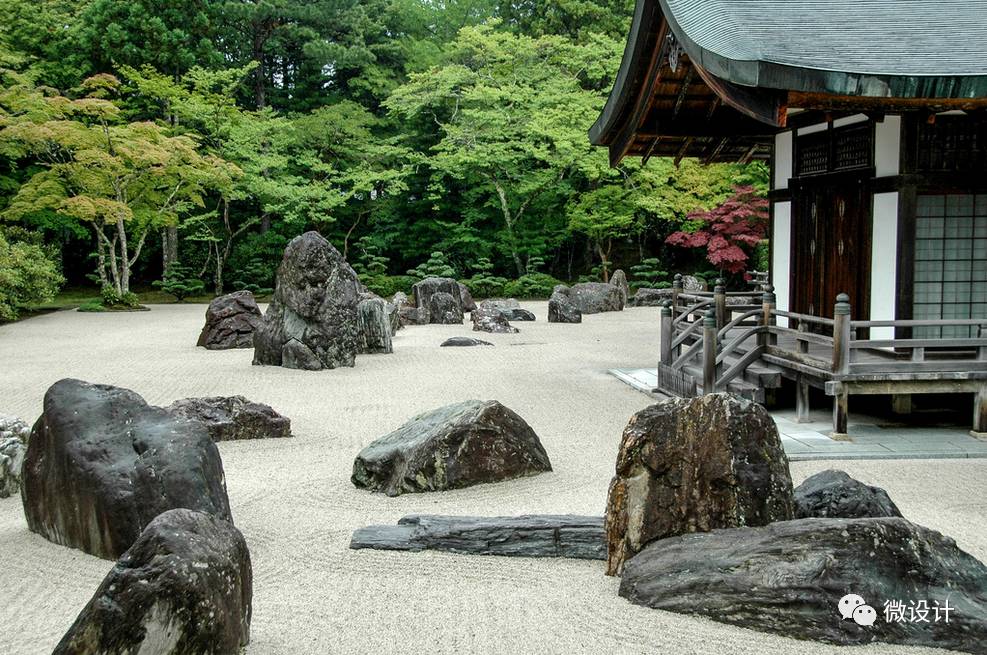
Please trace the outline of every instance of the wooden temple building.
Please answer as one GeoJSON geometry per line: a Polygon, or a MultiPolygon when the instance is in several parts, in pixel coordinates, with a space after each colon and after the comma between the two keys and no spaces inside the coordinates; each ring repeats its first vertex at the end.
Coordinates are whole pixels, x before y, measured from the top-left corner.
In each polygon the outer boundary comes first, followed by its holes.
{"type": "Polygon", "coordinates": [[[662,311],[662,340],[658,376],[658,390],[680,396],[725,389],[759,399],[773,386],[795,383],[799,417],[807,413],[810,386],[833,398],[834,434],[845,435],[849,394],[890,395],[898,411],[908,412],[912,393],[964,393],[974,395],[973,433],[987,437],[987,14],[985,0],[929,2],[883,0],[638,0],[624,58],[607,104],[589,134],[594,144],[607,147],[614,166],[625,157],[694,157],[706,162],[769,161],[771,169],[770,284],[761,295],[673,291],[673,302],[662,311]]]}

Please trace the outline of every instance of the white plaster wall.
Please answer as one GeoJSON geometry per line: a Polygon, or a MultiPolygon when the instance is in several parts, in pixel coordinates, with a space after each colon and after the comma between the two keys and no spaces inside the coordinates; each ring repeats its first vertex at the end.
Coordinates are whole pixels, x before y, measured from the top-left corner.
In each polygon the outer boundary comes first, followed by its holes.
{"type": "MultiPolygon", "coordinates": [[[[791,235],[791,201],[775,202],[773,209],[774,219],[771,237],[772,241],[772,282],[775,288],[777,310],[789,311],[790,279],[791,272],[790,261],[791,235]]],[[[778,324],[783,327],[788,327],[788,322],[786,318],[779,317],[778,324]]]]}
{"type": "Polygon", "coordinates": [[[793,131],[786,131],[775,134],[774,169],[773,189],[788,189],[788,180],[792,177],[793,171],[793,131]]]}
{"type": "MultiPolygon", "coordinates": [[[[870,316],[871,320],[895,320],[897,288],[898,192],[874,194],[873,203],[873,226],[871,263],[870,316]]],[[[894,328],[875,328],[870,331],[872,339],[890,339],[894,337],[894,328]]]]}
{"type": "Polygon", "coordinates": [[[901,128],[901,117],[889,115],[885,117],[883,122],[876,123],[875,134],[875,166],[877,177],[899,175],[901,128]]]}
{"type": "Polygon", "coordinates": [[[839,118],[833,121],[834,128],[850,125],[867,121],[868,119],[867,115],[863,114],[855,114],[853,115],[839,118]]]}
{"type": "Polygon", "coordinates": [[[824,122],[817,124],[800,128],[796,131],[799,136],[823,131],[829,128],[829,124],[824,122]]]}

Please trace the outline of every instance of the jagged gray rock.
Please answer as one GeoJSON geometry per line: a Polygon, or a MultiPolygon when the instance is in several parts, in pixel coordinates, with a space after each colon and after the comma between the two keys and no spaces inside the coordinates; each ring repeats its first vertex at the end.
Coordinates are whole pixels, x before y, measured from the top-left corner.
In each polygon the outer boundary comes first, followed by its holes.
{"type": "Polygon", "coordinates": [[[18,492],[20,488],[23,464],[30,432],[30,427],[17,417],[9,416],[0,416],[0,498],[6,498],[18,492]]]}
{"type": "Polygon", "coordinates": [[[582,319],[582,313],[573,303],[570,299],[567,292],[569,290],[563,285],[557,285],[554,289],[548,304],[548,321],[558,323],[581,323],[582,319]]]}
{"type": "Polygon", "coordinates": [[[461,307],[455,298],[450,294],[441,291],[432,294],[429,299],[428,312],[429,322],[433,324],[462,324],[464,319],[464,315],[461,307]]]}
{"type": "Polygon", "coordinates": [[[51,386],[45,395],[43,414],[35,424],[30,438],[22,475],[22,500],[28,528],[50,540],[107,559],[115,559],[131,546],[147,525],[160,513],[176,508],[196,509],[232,522],[221,457],[204,423],[178,418],[162,408],[148,405],[140,395],[126,389],[65,378],[51,386]]]}
{"type": "Polygon", "coordinates": [[[620,290],[623,306],[626,306],[630,295],[630,291],[627,277],[623,270],[617,269],[611,276],[609,282],[620,290]]]}
{"type": "Polygon", "coordinates": [[[860,519],[804,519],[772,523],[764,527],[725,529],[655,540],[626,563],[618,593],[635,604],[673,612],[702,615],[710,619],[799,639],[812,639],[843,645],[879,642],[953,649],[982,655],[987,653],[987,566],[958,548],[953,540],[901,518],[868,518],[860,519]],[[948,621],[935,622],[930,610],[927,623],[907,620],[887,622],[883,617],[884,602],[941,604],[947,601],[952,609],[948,621]],[[843,620],[838,610],[841,598],[850,593],[860,595],[879,615],[873,626],[859,626],[852,620],[843,620]]]}
{"type": "Polygon", "coordinates": [[[440,347],[460,347],[483,346],[493,346],[494,344],[483,340],[466,337],[453,337],[446,339],[442,344],[441,342],[440,347]]]}
{"type": "Polygon", "coordinates": [[[263,320],[254,334],[254,364],[273,365],[310,370],[354,366],[360,343],[357,314],[357,308],[360,298],[360,285],[357,275],[334,247],[317,232],[308,232],[293,239],[287,247],[278,272],[275,292],[263,320]]]}
{"type": "Polygon", "coordinates": [[[622,311],[625,303],[625,297],[620,288],[609,283],[595,282],[587,282],[574,285],[565,292],[573,304],[579,309],[582,314],[591,314],[614,311],[622,311]]]}
{"type": "Polygon", "coordinates": [[[671,299],[672,293],[671,289],[665,288],[661,289],[649,288],[639,288],[634,295],[629,301],[629,306],[638,307],[649,307],[660,306],[667,300],[671,299]]]}
{"type": "Polygon", "coordinates": [[[385,353],[393,353],[392,337],[394,329],[389,312],[390,305],[383,299],[371,294],[364,294],[357,306],[357,314],[359,337],[359,352],[365,354],[385,353]]]}
{"type": "MultiPolygon", "coordinates": [[[[420,323],[461,323],[465,312],[461,283],[451,278],[428,277],[413,286],[413,293],[418,314],[414,318],[420,323]],[[436,301],[432,300],[438,293],[447,294],[448,298],[443,297],[436,301]],[[459,321],[455,320],[458,315],[459,321]]],[[[409,323],[414,319],[409,313],[409,323]]]]}
{"type": "Polygon", "coordinates": [[[606,544],[602,517],[566,515],[528,515],[513,517],[482,517],[427,515],[412,515],[401,518],[397,525],[370,526],[355,530],[349,548],[412,551],[435,550],[469,554],[527,557],[559,557],[602,560],[606,558],[606,544]]]}
{"type": "Polygon", "coordinates": [[[176,401],[166,408],[168,412],[181,418],[200,421],[205,425],[214,442],[236,440],[278,438],[291,437],[290,419],[281,415],[268,405],[253,402],[240,395],[227,397],[222,396],[180,399],[176,401]]]}
{"type": "Polygon", "coordinates": [[[763,525],[793,518],[792,484],[787,459],[775,424],[763,406],[720,392],[691,399],[675,398],[651,406],[634,415],[624,430],[616,466],[616,474],[611,483],[607,501],[608,575],[619,575],[624,563],[651,541],[685,533],[731,527],[763,525]]]}
{"type": "Polygon", "coordinates": [[[212,350],[247,348],[253,347],[253,333],[262,320],[262,314],[251,291],[238,291],[212,299],[206,311],[206,322],[200,334],[196,346],[212,350]]]}
{"type": "Polygon", "coordinates": [[[867,485],[852,478],[843,471],[829,469],[816,474],[808,478],[794,490],[795,518],[839,518],[902,517],[901,512],[892,501],[885,490],[878,487],[867,485]]]}
{"type": "Polygon", "coordinates": [[[503,311],[494,307],[482,304],[470,314],[474,331],[480,331],[492,333],[516,333],[520,331],[516,328],[511,326],[503,311]]]}
{"type": "Polygon", "coordinates": [[[252,598],[252,570],[248,548],[242,534],[228,522],[206,514],[186,509],[176,509],[159,514],[144,530],[135,542],[120,558],[54,650],[53,655],[128,655],[136,653],[162,655],[238,655],[249,642],[252,598]]]}
{"type": "Polygon", "coordinates": [[[352,480],[355,486],[395,496],[403,493],[445,490],[533,475],[552,470],[550,461],[536,434],[520,416],[497,401],[470,400],[435,409],[417,416],[395,431],[376,440],[362,450],[354,462],[352,480]]]}

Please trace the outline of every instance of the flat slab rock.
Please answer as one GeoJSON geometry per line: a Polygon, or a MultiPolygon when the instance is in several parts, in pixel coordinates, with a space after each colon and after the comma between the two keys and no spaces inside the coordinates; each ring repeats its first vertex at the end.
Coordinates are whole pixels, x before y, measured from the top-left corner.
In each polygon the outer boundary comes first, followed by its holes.
{"type": "Polygon", "coordinates": [[[250,401],[241,395],[226,397],[222,396],[184,399],[176,401],[166,408],[169,413],[187,419],[197,420],[205,424],[214,442],[249,439],[282,438],[291,436],[291,428],[290,419],[281,415],[268,405],[250,401]]]}
{"type": "Polygon", "coordinates": [[[450,337],[440,344],[440,347],[461,347],[484,346],[493,346],[494,344],[483,340],[466,337],[450,337]]]}
{"type": "Polygon", "coordinates": [[[351,480],[355,486],[396,496],[408,492],[440,491],[534,475],[551,470],[551,463],[535,432],[518,414],[496,401],[469,400],[435,409],[417,416],[395,431],[376,440],[363,449],[354,461],[351,480]]]}
{"type": "Polygon", "coordinates": [[[131,547],[121,556],[55,649],[52,655],[129,654],[182,655],[204,654],[237,655],[249,640],[252,598],[252,570],[248,548],[242,534],[227,521],[187,509],[176,509],[161,514],[150,523],[131,547]]]}
{"type": "Polygon", "coordinates": [[[816,640],[844,645],[878,642],[945,648],[980,654],[987,653],[987,566],[958,548],[954,540],[900,518],[866,518],[862,519],[802,519],[773,523],[764,527],[727,529],[684,535],[652,542],[626,563],[618,593],[637,605],[681,613],[701,615],[719,621],[794,638],[816,640]],[[949,622],[935,622],[931,610],[927,622],[906,621],[889,623],[884,616],[884,602],[940,604],[949,601],[949,622]],[[848,594],[857,594],[878,614],[875,624],[865,627],[841,616],[838,602],[848,594]]]}
{"type": "Polygon", "coordinates": [[[526,557],[558,557],[601,560],[606,559],[606,544],[602,517],[567,515],[528,515],[513,517],[485,517],[430,515],[411,515],[401,518],[397,525],[368,526],[355,531],[350,544],[351,549],[369,549],[411,551],[435,550],[468,554],[526,557]]]}
{"type": "Polygon", "coordinates": [[[122,388],[67,379],[52,384],[45,395],[43,412],[32,430],[22,472],[22,500],[28,528],[52,541],[107,559],[116,559],[134,543],[143,530],[157,515],[174,508],[195,509],[232,522],[221,456],[203,423],[180,418],[159,407],[150,406],[138,393],[122,388]]]}

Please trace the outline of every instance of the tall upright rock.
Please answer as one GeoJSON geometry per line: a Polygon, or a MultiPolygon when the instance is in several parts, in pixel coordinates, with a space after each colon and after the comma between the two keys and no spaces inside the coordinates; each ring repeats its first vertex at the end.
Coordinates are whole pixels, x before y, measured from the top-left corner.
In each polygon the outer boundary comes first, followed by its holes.
{"type": "Polygon", "coordinates": [[[254,335],[254,364],[272,365],[311,370],[330,369],[345,366],[353,367],[360,347],[357,307],[360,301],[361,288],[357,275],[333,246],[317,232],[311,231],[294,238],[287,247],[278,272],[275,292],[263,320],[254,335]]]}

